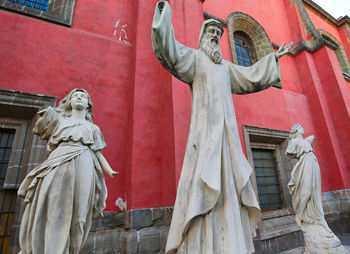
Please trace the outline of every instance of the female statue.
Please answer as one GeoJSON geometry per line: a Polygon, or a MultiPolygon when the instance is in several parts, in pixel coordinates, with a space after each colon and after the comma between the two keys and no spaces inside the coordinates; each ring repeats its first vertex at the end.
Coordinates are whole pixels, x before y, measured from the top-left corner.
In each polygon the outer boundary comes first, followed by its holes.
{"type": "Polygon", "coordinates": [[[113,171],[100,151],[106,146],[102,135],[98,127],[93,124],[92,104],[88,93],[83,89],[74,89],[60,102],[57,108],[49,107],[37,113],[41,116],[36,123],[33,132],[42,138],[48,140],[48,149],[51,153],[47,159],[28,174],[19,188],[18,195],[24,197],[26,205],[20,228],[20,240],[21,254],[74,254],[79,253],[87,238],[93,218],[102,213],[107,195],[104,177],[102,169],[111,177],[118,173],[113,171]]]}
{"type": "Polygon", "coordinates": [[[296,157],[298,161],[294,167],[291,174],[291,178],[288,184],[289,191],[292,196],[292,200],[294,211],[295,211],[296,221],[303,231],[305,242],[305,253],[345,253],[342,245],[339,240],[329,228],[324,218],[324,213],[322,205],[321,190],[321,179],[320,170],[317,159],[313,152],[313,143],[316,137],[312,136],[303,139],[304,129],[300,124],[297,124],[292,127],[286,153],[288,155],[296,157]]]}

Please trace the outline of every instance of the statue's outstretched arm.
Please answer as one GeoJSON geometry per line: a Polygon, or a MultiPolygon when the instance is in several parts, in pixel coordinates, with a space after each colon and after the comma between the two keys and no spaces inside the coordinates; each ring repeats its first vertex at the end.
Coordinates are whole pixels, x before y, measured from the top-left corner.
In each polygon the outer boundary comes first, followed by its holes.
{"type": "Polygon", "coordinates": [[[152,44],[153,50],[160,63],[171,73],[177,78],[186,83],[191,84],[193,80],[195,69],[195,50],[189,47],[185,46],[178,42],[175,38],[173,27],[171,23],[171,9],[169,3],[165,1],[159,1],[156,6],[152,26],[152,44]]]}
{"type": "Polygon", "coordinates": [[[276,58],[278,59],[286,54],[287,54],[291,51],[290,50],[293,46],[294,42],[289,43],[287,46],[285,46],[286,42],[284,42],[280,47],[276,53],[276,58]]]}
{"type": "Polygon", "coordinates": [[[311,144],[312,147],[315,139],[315,136],[314,135],[310,135],[312,136],[308,136],[308,137],[304,139],[311,144]]]}
{"type": "Polygon", "coordinates": [[[113,178],[114,176],[115,175],[119,173],[113,170],[112,169],[109,164],[105,158],[102,154],[101,151],[96,151],[95,154],[102,168],[109,176],[113,178]]]}

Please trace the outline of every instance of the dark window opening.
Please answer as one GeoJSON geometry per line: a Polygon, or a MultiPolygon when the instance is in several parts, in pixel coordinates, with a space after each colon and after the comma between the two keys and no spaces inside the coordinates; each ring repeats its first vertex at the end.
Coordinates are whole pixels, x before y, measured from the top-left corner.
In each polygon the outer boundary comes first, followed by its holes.
{"type": "Polygon", "coordinates": [[[13,143],[15,134],[15,130],[13,129],[6,129],[0,128],[0,189],[2,189],[5,181],[8,165],[11,153],[13,143]]]}
{"type": "Polygon", "coordinates": [[[254,165],[255,172],[260,206],[262,211],[270,211],[275,210],[282,209],[283,201],[281,197],[280,183],[279,178],[277,171],[276,165],[276,161],[274,157],[274,150],[264,149],[252,149],[254,165]]]}
{"type": "Polygon", "coordinates": [[[234,40],[237,59],[237,61],[238,65],[245,66],[249,66],[253,65],[256,61],[256,59],[252,41],[251,40],[248,35],[241,31],[237,31],[235,32],[234,33],[234,40]]]}
{"type": "Polygon", "coordinates": [[[3,185],[5,180],[10,157],[13,143],[15,135],[15,129],[8,129],[0,128],[0,253],[4,254],[8,253],[10,242],[13,218],[15,210],[16,199],[17,195],[16,190],[9,190],[3,189],[3,185]]]}

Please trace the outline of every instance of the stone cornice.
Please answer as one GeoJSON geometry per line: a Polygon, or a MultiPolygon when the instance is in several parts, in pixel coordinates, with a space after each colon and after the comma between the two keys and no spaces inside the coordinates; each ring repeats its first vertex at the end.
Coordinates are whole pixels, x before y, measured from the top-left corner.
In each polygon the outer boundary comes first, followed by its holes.
{"type": "Polygon", "coordinates": [[[339,17],[341,18],[337,19],[335,18],[321,7],[311,0],[302,0],[304,3],[305,4],[315,10],[320,14],[327,19],[336,26],[339,27],[345,24],[346,23],[350,24],[350,20],[349,16],[339,17]]]}
{"type": "Polygon", "coordinates": [[[213,19],[221,23],[223,27],[227,27],[228,23],[227,21],[217,17],[208,13],[204,11],[203,14],[205,19],[213,19]]]}

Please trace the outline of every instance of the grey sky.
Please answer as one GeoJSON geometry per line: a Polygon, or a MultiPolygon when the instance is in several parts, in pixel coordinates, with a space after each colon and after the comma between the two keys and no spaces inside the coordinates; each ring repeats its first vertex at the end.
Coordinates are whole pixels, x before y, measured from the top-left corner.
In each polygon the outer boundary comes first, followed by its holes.
{"type": "Polygon", "coordinates": [[[350,0],[312,0],[316,3],[321,7],[335,18],[337,19],[341,16],[343,16],[348,15],[350,18],[350,0]]]}

